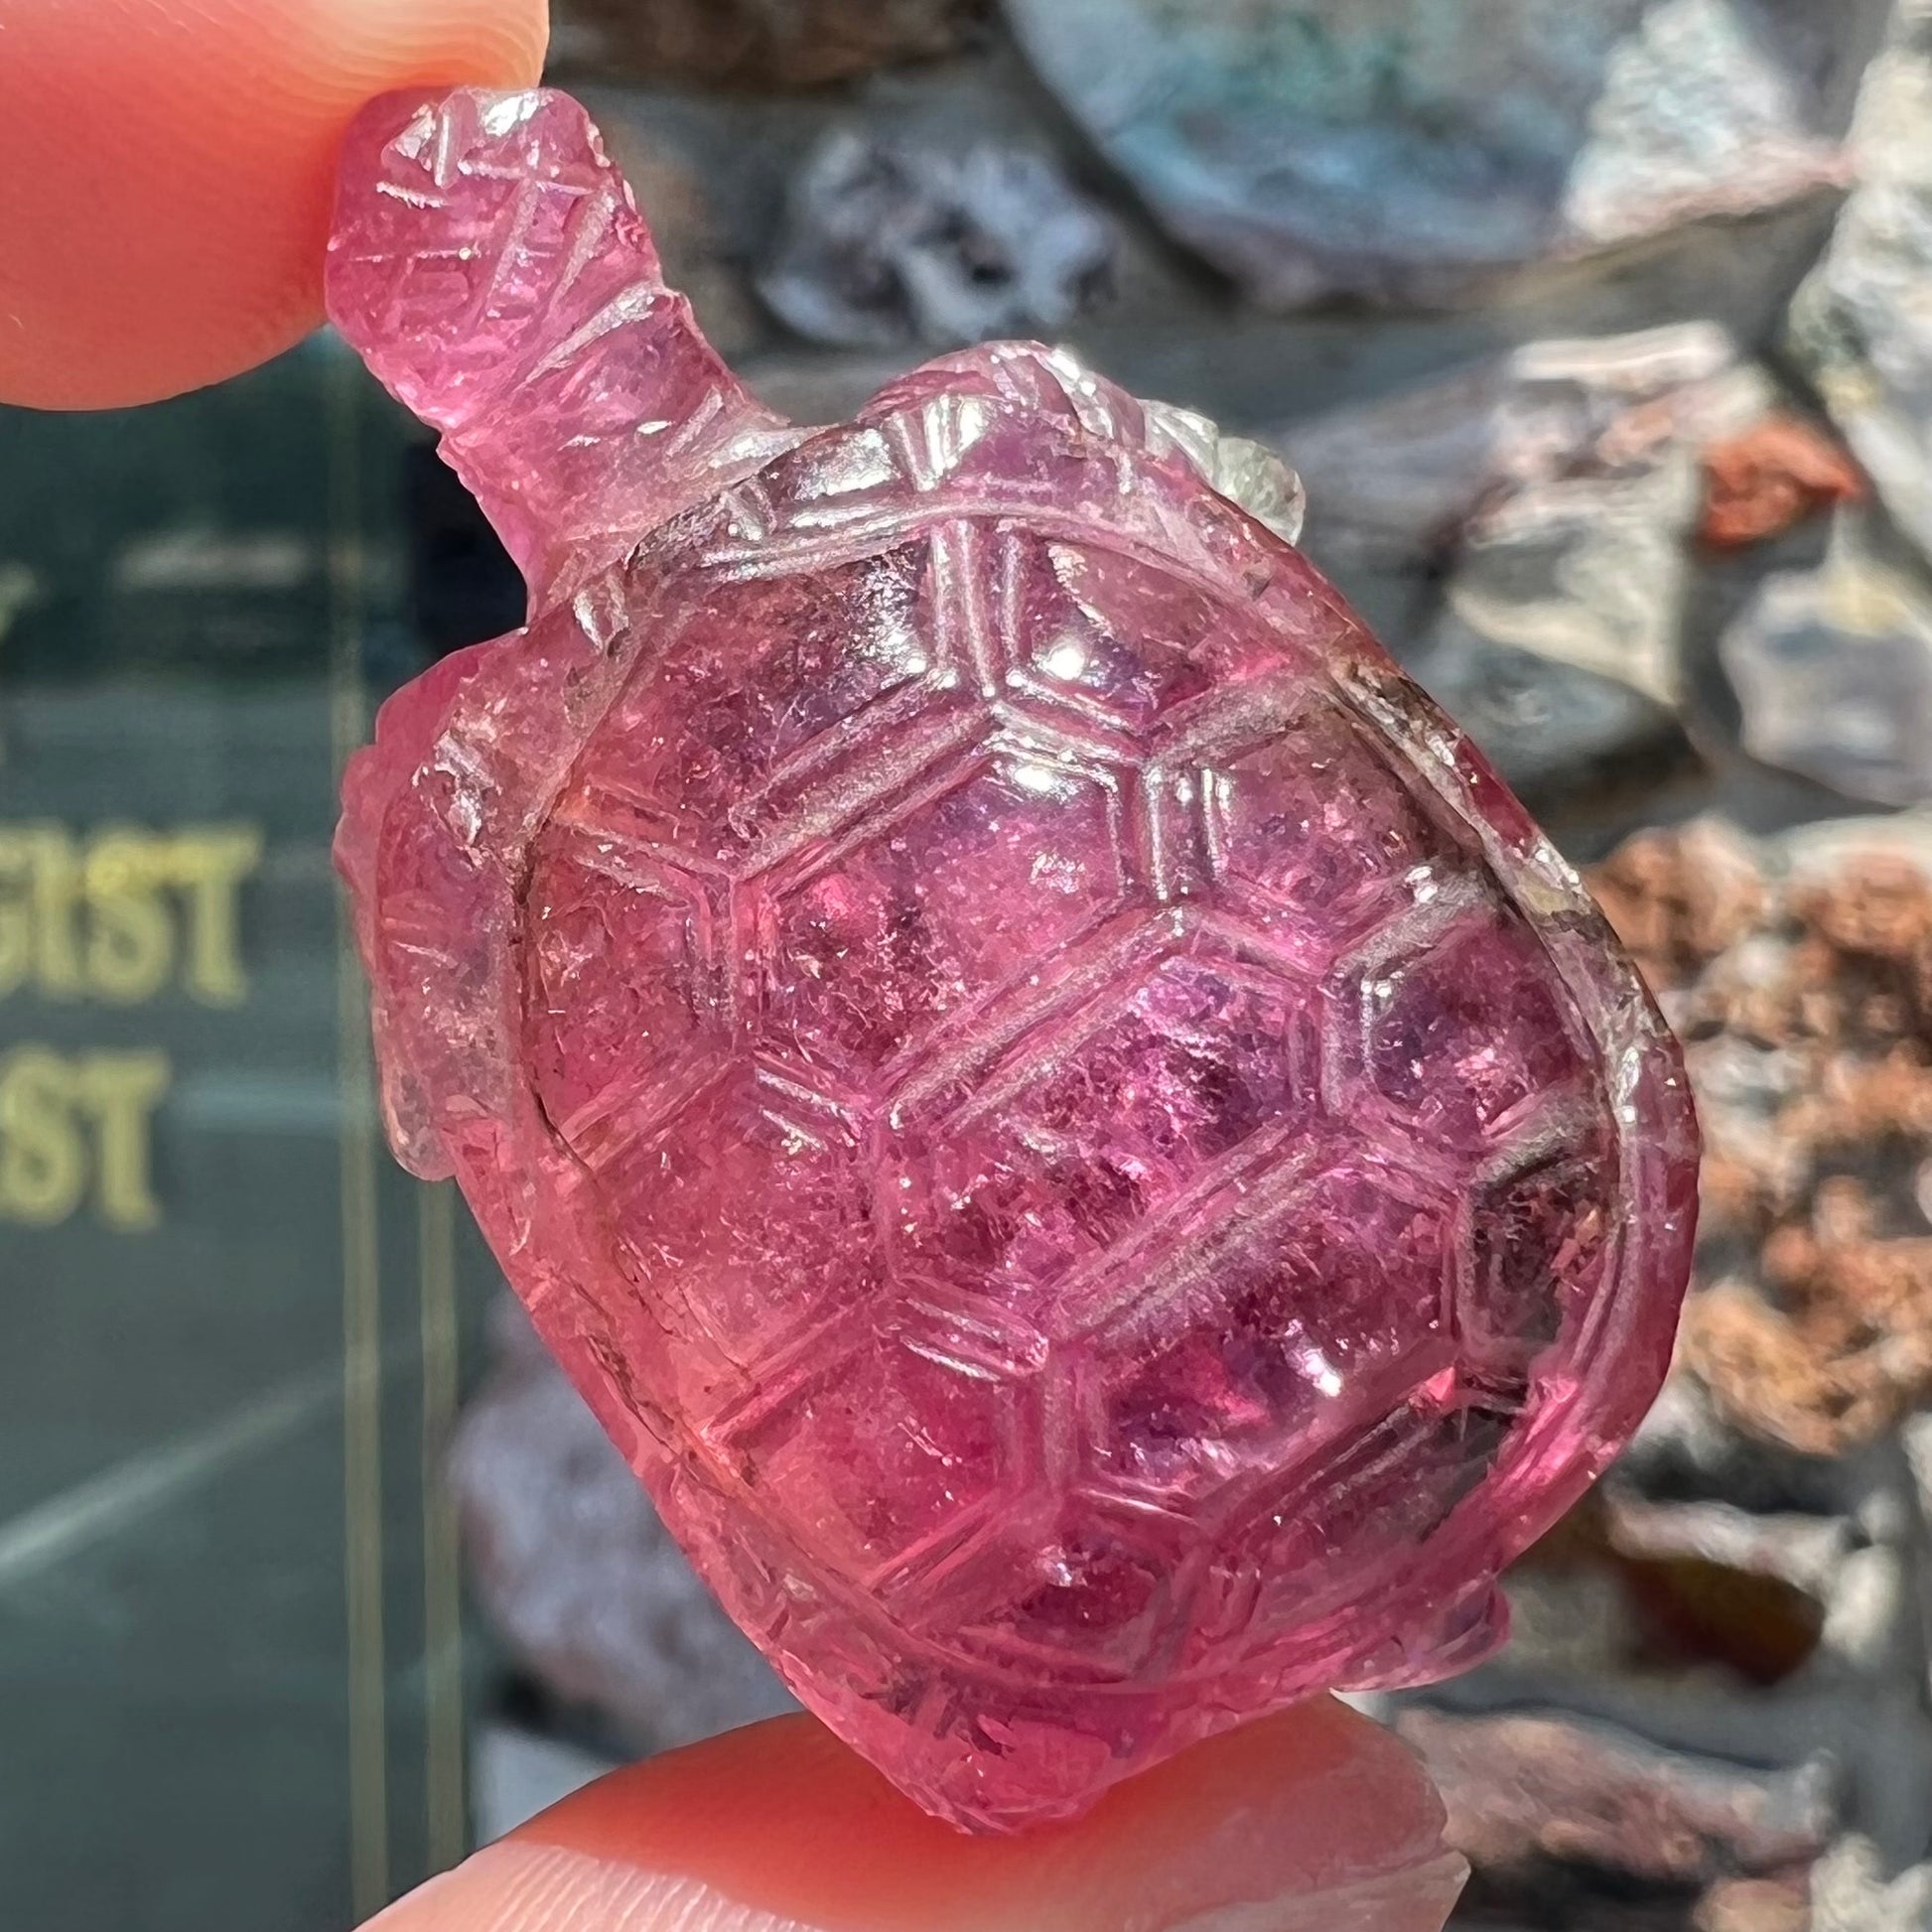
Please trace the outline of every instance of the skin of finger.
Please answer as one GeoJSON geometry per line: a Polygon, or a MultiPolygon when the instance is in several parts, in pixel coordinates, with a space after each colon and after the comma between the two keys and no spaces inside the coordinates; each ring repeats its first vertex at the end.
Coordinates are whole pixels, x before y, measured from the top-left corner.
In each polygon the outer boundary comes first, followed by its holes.
{"type": "Polygon", "coordinates": [[[546,0],[18,0],[0,6],[0,401],[64,409],[150,401],[234,374],[290,345],[321,321],[322,273],[337,150],[346,124],[363,101],[392,88],[463,83],[523,86],[539,77],[547,33],[546,0]]]}
{"type": "Polygon", "coordinates": [[[1443,1808],[1415,1758],[1384,1730],[1324,1700],[1218,1738],[1111,1792],[1087,1818],[1009,1839],[970,1839],[921,1814],[810,1719],[778,1719],[613,1775],[566,1801],[378,1919],[379,1932],[1439,1932],[1461,1882],[1461,1863],[1442,1849],[1443,1808]]]}

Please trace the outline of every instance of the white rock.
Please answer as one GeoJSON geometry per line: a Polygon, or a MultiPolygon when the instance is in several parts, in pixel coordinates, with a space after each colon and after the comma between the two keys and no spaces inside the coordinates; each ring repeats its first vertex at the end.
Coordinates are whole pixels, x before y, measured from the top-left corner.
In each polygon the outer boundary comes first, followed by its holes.
{"type": "Polygon", "coordinates": [[[842,126],[823,138],[794,179],[776,254],[759,279],[759,293],[792,328],[815,341],[858,348],[916,344],[945,348],[997,338],[1052,335],[1070,324],[1105,285],[1117,246],[1112,218],[1073,187],[1050,157],[1027,147],[981,139],[959,150],[919,136],[873,135],[842,126]]]}
{"type": "Polygon", "coordinates": [[[1851,137],[1860,183],[1841,215],[1830,248],[1793,305],[1792,346],[1895,518],[1932,557],[1932,0],[1899,0],[1890,44],[1869,69],[1851,137]]]}
{"type": "Polygon", "coordinates": [[[1853,1834],[1832,1847],[1813,1868],[1813,1932],[1932,1932],[1932,1863],[1921,1864],[1888,1878],[1878,1849],[1868,1840],[1853,1834]]]}
{"type": "Polygon", "coordinates": [[[1875,555],[1859,513],[1845,510],[1835,522],[1831,551],[1821,569],[1770,575],[1725,632],[1719,650],[1742,709],[1744,746],[1754,757],[1817,779],[1849,797],[1897,805],[1932,798],[1932,582],[1911,567],[1899,568],[1875,555]]]}

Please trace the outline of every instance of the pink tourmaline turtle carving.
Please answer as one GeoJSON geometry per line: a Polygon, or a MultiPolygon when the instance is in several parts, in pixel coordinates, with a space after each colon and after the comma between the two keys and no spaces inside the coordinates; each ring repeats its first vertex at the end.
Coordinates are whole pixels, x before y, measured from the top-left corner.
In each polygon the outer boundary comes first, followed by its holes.
{"type": "Polygon", "coordinates": [[[1497,1571],[1572,1501],[1634,1426],[1664,1375],[1693,1230],[1696,1132],[1676,1047],[1576,878],[1453,727],[1408,684],[1293,545],[1215,488],[1272,479],[1199,419],[1136,401],[1060,354],[1023,344],[962,352],[902,377],[842,428],[795,430],[753,401],[700,337],[579,106],[557,93],[463,93],[371,108],[350,138],[329,273],[333,315],[387,386],[430,422],[529,575],[528,629],[446,660],[392,700],[349,775],[340,849],[373,982],[388,1117],[411,1169],[459,1178],[514,1287],[707,1579],[807,1704],[923,1805],[968,1828],[1008,1828],[1080,1811],[1108,1784],[1205,1734],[1321,1688],[1411,1685],[1468,1665],[1498,1640],[1497,1571]]]}

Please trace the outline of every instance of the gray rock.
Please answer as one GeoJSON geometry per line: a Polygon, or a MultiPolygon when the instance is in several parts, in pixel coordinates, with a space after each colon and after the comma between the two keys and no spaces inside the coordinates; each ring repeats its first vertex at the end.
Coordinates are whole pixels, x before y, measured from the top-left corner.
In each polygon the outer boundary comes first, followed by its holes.
{"type": "Polygon", "coordinates": [[[1173,230],[1266,302],[1289,308],[1340,291],[1405,302],[1455,299],[1526,263],[1590,256],[1708,216],[1758,212],[1845,179],[1837,131],[1846,70],[1860,56],[1876,0],[1843,0],[1826,10],[1760,0],[1006,0],[1009,19],[1043,78],[1173,230]]]}
{"type": "Polygon", "coordinates": [[[1111,218],[1073,188],[1051,159],[1028,147],[983,141],[957,151],[918,138],[869,134],[842,126],[815,147],[793,186],[776,253],[758,281],[760,292],[785,323],[812,340],[844,346],[961,345],[992,338],[1053,334],[1067,327],[1107,284],[1117,242],[1111,218]]]}
{"type": "Polygon", "coordinates": [[[791,1707],[765,1663],[696,1579],[623,1460],[563,1375],[516,1316],[502,1323],[513,1335],[499,1366],[466,1411],[451,1454],[450,1477],[460,1511],[466,1552],[481,1606],[508,1645],[555,1696],[598,1713],[637,1749],[667,1748],[791,1707]]]}
{"type": "Polygon", "coordinates": [[[1916,1507],[1920,1564],[1919,1611],[1922,1655],[1928,1660],[1922,1689],[1932,1695],[1932,1412],[1913,1417],[1903,1431],[1903,1445],[1916,1507]]]}
{"type": "Polygon", "coordinates": [[[1819,780],[1849,798],[1901,805],[1932,798],[1932,582],[1910,558],[1886,560],[1860,514],[1845,510],[1837,518],[1827,559],[1820,569],[1774,573],[1763,582],[1722,636],[1719,653],[1741,706],[1743,745],[1755,758],[1819,780]]]}
{"type": "Polygon", "coordinates": [[[1928,1530],[1932,1530],[1932,1413],[1915,1417],[1906,1425],[1902,1439],[1909,1465],[1919,1492],[1922,1512],[1928,1530]]]}
{"type": "MultiPolygon", "coordinates": [[[[1799,1517],[1832,1520],[1851,1515],[1864,1498],[1856,1459],[1803,1455],[1740,1433],[1718,1412],[1709,1393],[1692,1376],[1673,1376],[1615,1466],[1611,1486],[1631,1488],[1642,1496],[1722,1501],[1755,1517],[1799,1517]]],[[[1709,821],[1699,821],[1714,836],[1721,831],[1709,821]]]]}
{"type": "Polygon", "coordinates": [[[1800,1872],[1826,1849],[1838,1824],[1837,1769],[1821,1754],[1791,1767],[1760,1768],[1664,1747],[1613,1726],[1550,1712],[1461,1713],[1414,1705],[1397,1716],[1394,1727],[1423,1757],[1448,1807],[1447,1842],[1469,1860],[1473,1872],[1468,1902],[1486,1912],[1584,1932],[1690,1921],[1693,1904],[1742,1875],[1788,1876],[1800,1872]]]}
{"type": "Polygon", "coordinates": [[[1701,503],[1698,451],[1718,417],[1756,406],[1759,392],[1747,372],[1716,367],[1672,385],[1659,365],[1652,381],[1637,379],[1655,350],[1596,345],[1546,345],[1517,358],[1525,377],[1506,422],[1499,483],[1468,523],[1438,621],[1416,648],[1411,667],[1520,789],[1537,794],[1618,778],[1630,763],[1667,764],[1682,759],[1682,628],[1689,578],[1688,543],[1701,503]]]}
{"type": "Polygon", "coordinates": [[[1621,681],[1503,644],[1450,618],[1414,669],[1428,690],[1455,717],[1513,787],[1542,810],[1552,810],[1555,797],[1611,791],[1628,782],[1648,784],[1689,763],[1689,747],[1674,710],[1621,681]]]}
{"type": "Polygon", "coordinates": [[[1821,1598],[1833,1598],[1844,1581],[1845,1566],[1853,1559],[1852,1525],[1844,1519],[1789,1513],[1754,1513],[1728,1502],[1646,1499],[1613,1479],[1604,1492],[1610,1547],[1620,1554],[1656,1560],[1693,1559],[1735,1574],[1773,1577],[1821,1598]]]}
{"type": "Polygon", "coordinates": [[[1827,253],[1794,302],[1790,344],[1895,518],[1932,557],[1932,0],[1899,0],[1891,42],[1867,71],[1852,135],[1861,184],[1846,205],[1827,253]]]}
{"type": "Polygon", "coordinates": [[[1606,767],[1683,758],[1681,632],[1690,573],[1686,545],[1701,504],[1700,451],[1714,439],[1738,433],[1769,407],[1770,386],[1715,326],[1695,324],[1594,341],[1542,343],[1407,395],[1281,434],[1310,495],[1307,549],[1362,607],[1396,652],[1523,790],[1541,794],[1601,779],[1606,767]]]}
{"type": "Polygon", "coordinates": [[[1627,1669],[1633,1642],[1633,1622],[1628,1594],[1620,1580],[1604,1568],[1579,1565],[1563,1571],[1526,1565],[1517,1567],[1505,1578],[1504,1590],[1510,1613],[1510,1635],[1507,1655],[1516,1670],[1533,1669],[1547,1675],[1600,1677],[1627,1669]]]}

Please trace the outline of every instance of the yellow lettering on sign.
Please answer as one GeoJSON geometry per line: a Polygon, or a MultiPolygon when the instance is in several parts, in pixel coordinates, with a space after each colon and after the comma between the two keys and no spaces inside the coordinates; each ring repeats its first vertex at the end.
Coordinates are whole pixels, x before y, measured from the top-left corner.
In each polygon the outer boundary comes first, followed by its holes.
{"type": "Polygon", "coordinates": [[[93,1116],[96,1146],[95,1197],[98,1215],[109,1227],[130,1231],[156,1226],[161,1216],[152,1188],[152,1118],[171,1080],[171,1066],[165,1054],[148,1051],[127,1053],[92,1053],[80,1064],[78,1085],[82,1100],[93,1116]]]}
{"type": "Polygon", "coordinates": [[[187,896],[189,930],[185,981],[192,994],[211,1005],[235,1005],[246,999],[247,985],[240,954],[239,898],[241,886],[260,866],[263,854],[262,835],[251,828],[178,835],[172,845],[176,880],[187,896]]]}
{"type": "Polygon", "coordinates": [[[152,1179],[152,1122],[172,1076],[168,1058],[158,1051],[94,1052],[72,1057],[33,1044],[0,1058],[0,1221],[49,1228],[72,1218],[91,1199],[93,1214],[106,1225],[120,1231],[144,1231],[160,1220],[152,1179]]]}
{"type": "Polygon", "coordinates": [[[58,824],[0,825],[0,999],[27,990],[53,1000],[94,999],[118,1005],[141,1005],[174,984],[205,1005],[239,1005],[248,991],[240,947],[240,889],[263,861],[263,837],[254,827],[198,827],[165,834],[132,827],[108,827],[81,839],[58,824]]]}
{"type": "Polygon", "coordinates": [[[21,1048],[0,1065],[0,1216],[30,1225],[53,1226],[72,1217],[84,1198],[88,1173],[87,1151],[73,1113],[74,1081],[68,1059],[44,1047],[21,1048]]]}
{"type": "MultiPolygon", "coordinates": [[[[0,998],[29,993],[53,1001],[90,1000],[132,1008],[177,988],[204,1005],[237,1006],[249,992],[241,951],[240,899],[244,884],[263,862],[261,830],[247,826],[183,827],[165,833],[127,824],[101,827],[83,836],[51,822],[0,825],[0,998]]],[[[155,1226],[161,1216],[153,1185],[153,1120],[172,1079],[170,1063],[161,1051],[90,1051],[72,1055],[32,1043],[0,1054],[0,1223],[52,1228],[86,1210],[107,1227],[132,1232],[155,1226]]]]}
{"type": "Polygon", "coordinates": [[[132,1006],[152,999],[169,980],[175,953],[174,920],[161,896],[161,882],[154,862],[153,841],[140,831],[104,831],[91,842],[81,863],[83,897],[88,911],[82,947],[82,981],[87,990],[104,1000],[132,1006]]]}
{"type": "Polygon", "coordinates": [[[74,939],[74,902],[78,886],[72,839],[63,828],[51,825],[0,827],[0,996],[31,984],[51,998],[71,998],[81,991],[81,974],[74,939]]]}

